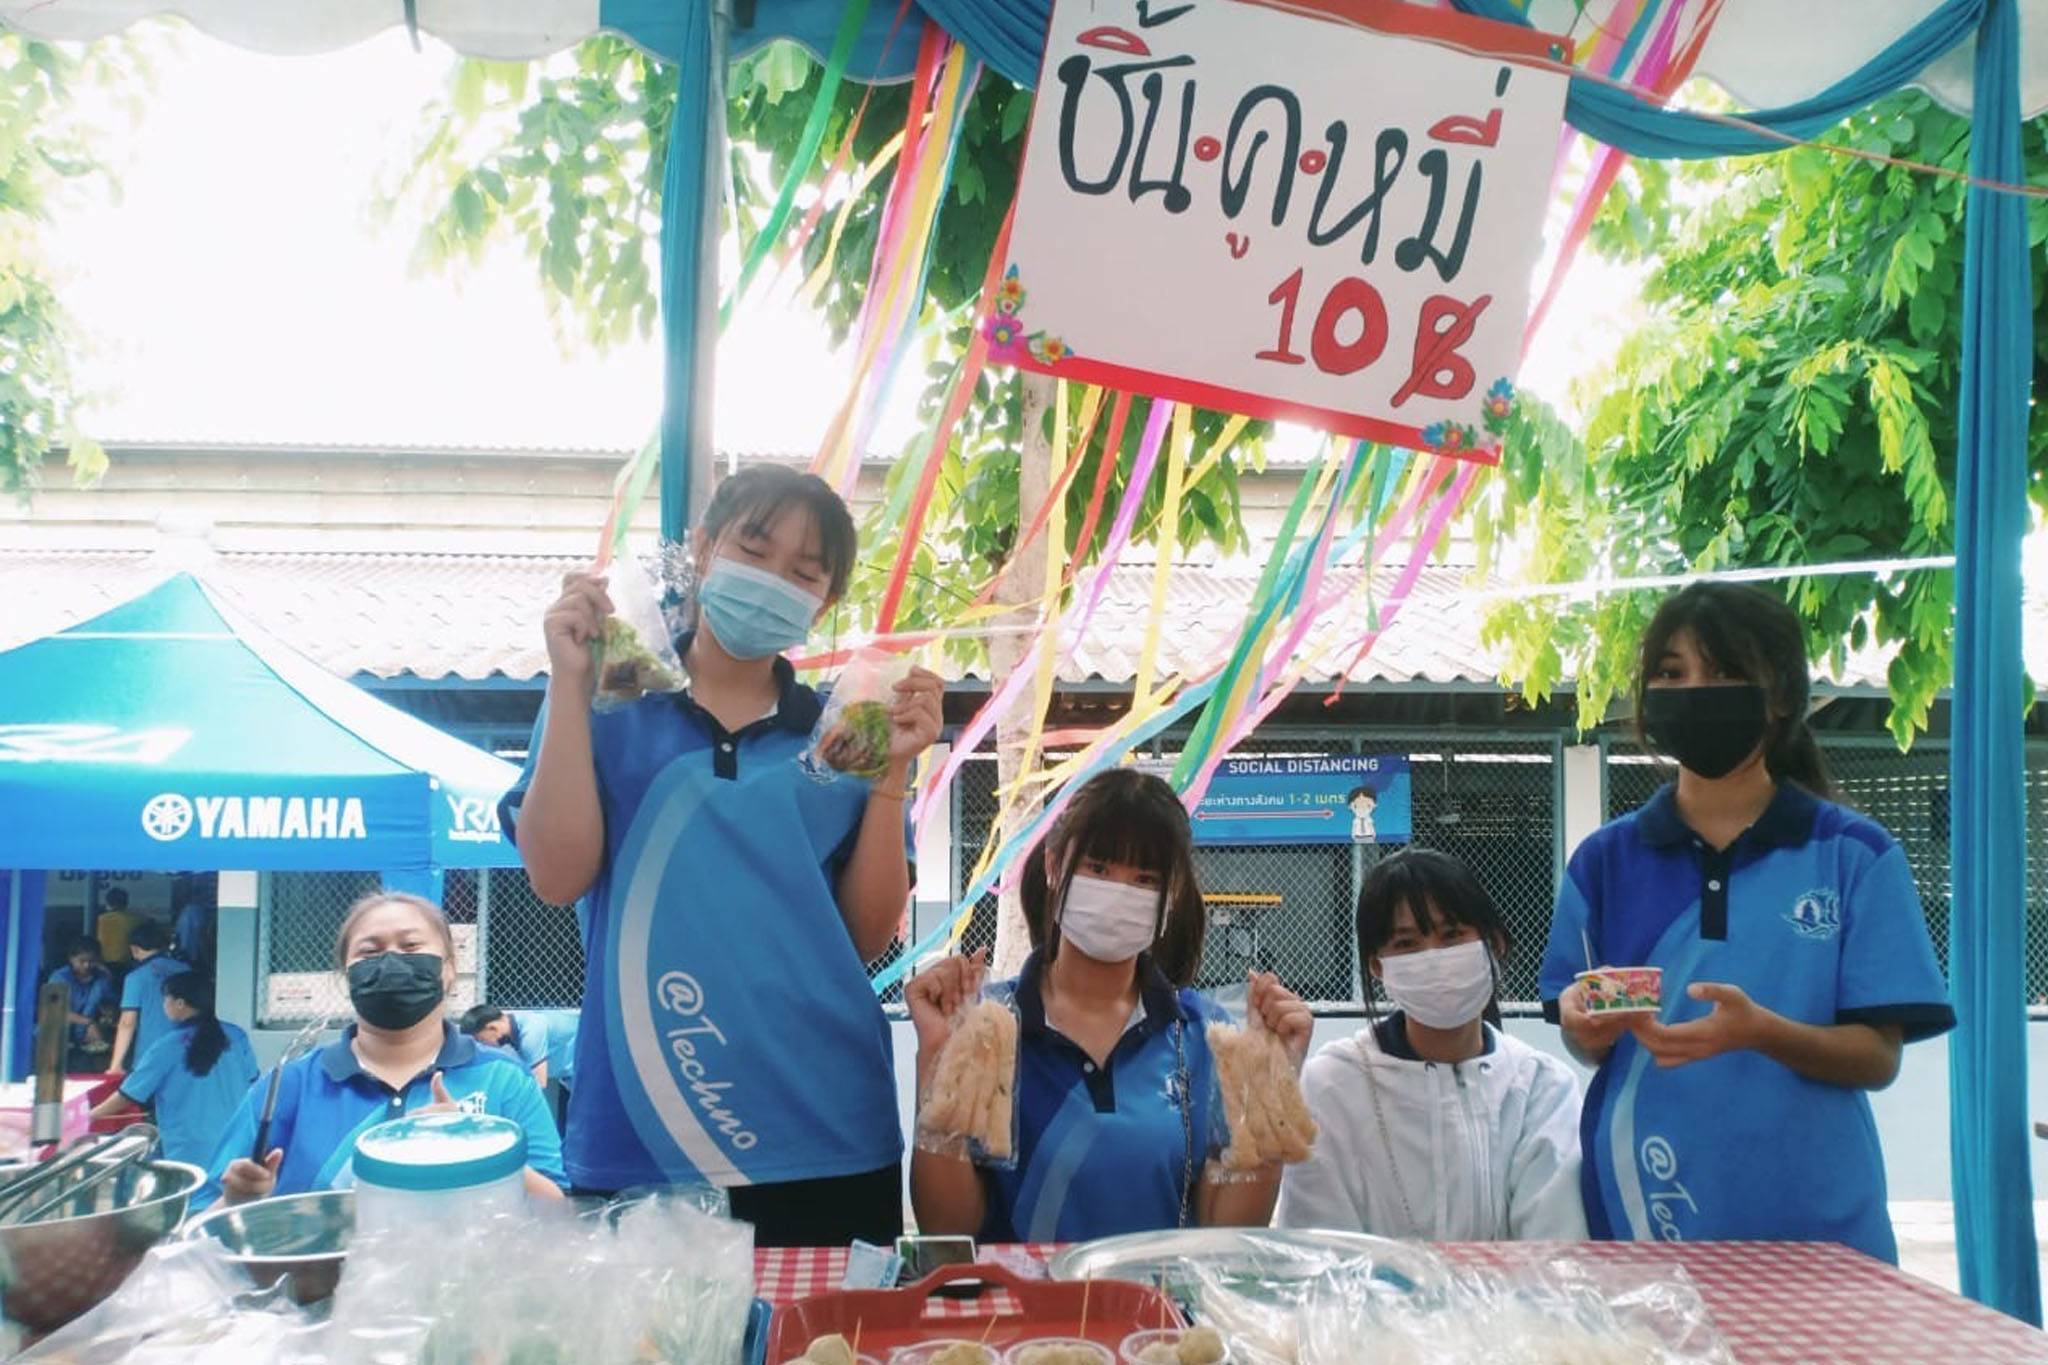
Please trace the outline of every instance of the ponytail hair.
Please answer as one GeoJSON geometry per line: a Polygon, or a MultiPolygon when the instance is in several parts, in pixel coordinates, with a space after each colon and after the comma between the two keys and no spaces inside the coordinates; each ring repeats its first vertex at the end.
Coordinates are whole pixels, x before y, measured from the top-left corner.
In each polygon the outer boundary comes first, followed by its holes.
{"type": "Polygon", "coordinates": [[[1649,747],[1641,727],[1647,688],[1674,635],[1689,628],[1703,654],[1729,675],[1764,689],[1767,721],[1763,755],[1766,769],[1775,780],[1792,782],[1821,799],[1836,800],[1836,789],[1806,718],[1812,696],[1803,624],[1790,607],[1777,595],[1743,584],[1709,581],[1692,583],[1663,600],[1643,636],[1634,696],[1639,740],[1649,747]]]}
{"type": "Polygon", "coordinates": [[[177,999],[196,1012],[192,1025],[193,1035],[186,1049],[185,1064],[193,1076],[207,1076],[228,1047],[227,1035],[215,1012],[215,995],[212,983],[202,972],[186,971],[167,978],[162,988],[164,997],[177,999]]]}

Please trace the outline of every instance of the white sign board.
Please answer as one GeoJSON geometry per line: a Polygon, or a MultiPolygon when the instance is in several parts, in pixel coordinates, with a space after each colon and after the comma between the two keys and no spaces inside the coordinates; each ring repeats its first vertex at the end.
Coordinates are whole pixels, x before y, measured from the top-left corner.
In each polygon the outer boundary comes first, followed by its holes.
{"type": "Polygon", "coordinates": [[[1531,63],[1549,61],[1555,39],[1538,32],[1389,0],[1097,0],[1056,0],[1036,94],[1006,272],[984,327],[991,358],[1065,377],[1442,453],[1492,459],[1508,415],[1568,81],[1531,63]]]}

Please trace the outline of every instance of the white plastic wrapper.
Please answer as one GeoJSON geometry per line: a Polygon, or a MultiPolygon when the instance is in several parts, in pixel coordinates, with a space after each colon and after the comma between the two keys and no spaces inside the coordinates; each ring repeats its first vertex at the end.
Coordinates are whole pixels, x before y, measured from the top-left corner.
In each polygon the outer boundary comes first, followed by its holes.
{"type": "Polygon", "coordinates": [[[887,770],[893,727],[891,712],[895,699],[894,687],[909,675],[912,665],[908,658],[875,650],[858,650],[833,686],[803,759],[806,770],[824,782],[842,774],[872,781],[887,770]]]}
{"type": "Polygon", "coordinates": [[[1732,1359],[1695,1288],[1679,1267],[1657,1274],[1566,1257],[1508,1272],[1457,1269],[1434,1253],[1404,1246],[1384,1257],[1340,1259],[1313,1277],[1287,1285],[1261,1284],[1255,1294],[1209,1267],[1190,1262],[1186,1272],[1196,1283],[1195,1314],[1233,1338],[1233,1365],[1488,1365],[1503,1360],[1529,1365],[1731,1365],[1732,1359]]]}
{"type": "Polygon", "coordinates": [[[648,694],[673,693],[683,689],[686,679],[664,611],[662,593],[638,561],[628,557],[614,560],[608,568],[606,590],[615,612],[605,620],[601,636],[591,644],[596,678],[593,706],[600,711],[618,708],[648,694]]]}

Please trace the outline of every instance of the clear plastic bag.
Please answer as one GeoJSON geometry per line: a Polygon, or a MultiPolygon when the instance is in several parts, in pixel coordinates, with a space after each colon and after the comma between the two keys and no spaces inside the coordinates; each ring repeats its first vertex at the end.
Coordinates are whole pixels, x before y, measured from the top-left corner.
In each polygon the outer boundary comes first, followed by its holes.
{"type": "Polygon", "coordinates": [[[919,1099],[914,1145],[921,1150],[972,1161],[978,1166],[1008,1170],[1016,1165],[1018,1145],[1016,1097],[1019,1029],[1013,993],[1007,990],[981,990],[985,966],[974,963],[969,987],[951,1016],[952,1031],[934,1063],[931,1082],[919,1099]]]}
{"type": "Polygon", "coordinates": [[[630,557],[613,560],[607,571],[607,592],[615,611],[605,619],[601,636],[591,644],[597,682],[592,705],[599,711],[614,709],[652,693],[675,693],[684,687],[686,679],[663,608],[662,594],[644,568],[630,557]]]}
{"type": "Polygon", "coordinates": [[[892,714],[895,686],[909,675],[912,665],[908,658],[875,650],[858,650],[834,684],[804,756],[805,769],[824,781],[841,774],[872,780],[887,771],[893,729],[892,714]]]}
{"type": "Polygon", "coordinates": [[[1206,1037],[1214,1062],[1230,1140],[1209,1172],[1212,1181],[1262,1179],[1274,1163],[1298,1163],[1310,1157],[1318,1129],[1303,1097],[1296,1068],[1282,1041],[1267,1028],[1261,1015],[1248,1007],[1241,1028],[1220,1021],[1207,1025],[1206,1037]]]}

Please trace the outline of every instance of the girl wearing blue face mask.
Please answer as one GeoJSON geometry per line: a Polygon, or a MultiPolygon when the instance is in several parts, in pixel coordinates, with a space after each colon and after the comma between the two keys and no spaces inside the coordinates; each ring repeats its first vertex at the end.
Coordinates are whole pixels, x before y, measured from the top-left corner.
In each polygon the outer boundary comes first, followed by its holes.
{"type": "MultiPolygon", "coordinates": [[[[1188,815],[1170,786],[1154,775],[1119,768],[1085,783],[1025,866],[1020,891],[1033,948],[1016,979],[989,986],[989,995],[1013,1002],[1018,1018],[1015,1163],[999,1168],[919,1147],[912,1156],[912,1200],[921,1232],[978,1235],[984,1241],[1068,1241],[1186,1225],[1266,1225],[1280,1183],[1277,1165],[1247,1179],[1220,1179],[1211,1137],[1224,1127],[1215,1106],[1215,1067],[1205,1027],[1224,1015],[1188,987],[1200,962],[1206,915],[1195,876],[1188,815]]],[[[927,1087],[973,973],[968,959],[955,956],[913,979],[905,993],[917,1034],[920,1089],[927,1087]]],[[[1313,1025],[1307,1008],[1269,974],[1254,973],[1247,1002],[1300,1063],[1313,1025]]]]}
{"type": "Polygon", "coordinates": [[[594,715],[590,646],[611,609],[600,578],[572,573],[545,621],[550,683],[524,772],[499,809],[539,895],[554,903],[579,901],[587,964],[565,1156],[574,1188],[598,1194],[649,1183],[704,1182],[728,1188],[734,1215],[754,1224],[759,1245],[843,1244],[855,1236],[881,1242],[901,1231],[901,1152],[888,1027],[864,968],[893,942],[911,889],[904,813],[912,764],[940,732],[941,682],[917,669],[895,691],[887,770],[873,781],[811,774],[799,761],[822,707],[781,653],[799,646],[846,589],[857,547],[847,508],[823,481],[779,466],[754,466],[721,482],[696,532],[700,627],[678,642],[690,685],[594,715]]]}

